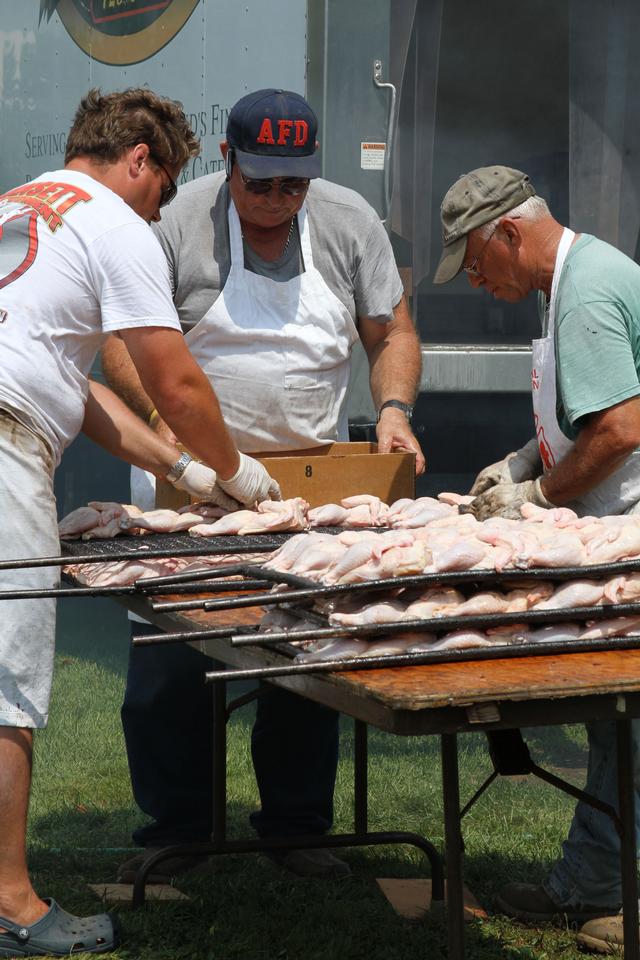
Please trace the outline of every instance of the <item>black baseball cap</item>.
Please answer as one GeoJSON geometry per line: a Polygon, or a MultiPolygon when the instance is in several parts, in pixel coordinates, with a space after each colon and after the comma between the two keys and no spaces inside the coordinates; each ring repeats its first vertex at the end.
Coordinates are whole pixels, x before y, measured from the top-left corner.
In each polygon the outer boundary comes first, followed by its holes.
{"type": "Polygon", "coordinates": [[[234,152],[242,173],[251,178],[292,177],[315,178],[321,175],[321,162],[316,143],[317,129],[317,117],[305,99],[295,92],[271,88],[267,88],[246,95],[235,104],[229,114],[226,135],[227,142],[234,152]]]}

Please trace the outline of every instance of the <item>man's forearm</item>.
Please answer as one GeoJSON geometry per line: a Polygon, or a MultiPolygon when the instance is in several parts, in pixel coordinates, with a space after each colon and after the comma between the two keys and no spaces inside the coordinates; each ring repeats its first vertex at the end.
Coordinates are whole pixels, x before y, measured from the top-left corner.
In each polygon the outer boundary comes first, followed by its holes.
{"type": "Polygon", "coordinates": [[[148,427],[108,388],[94,381],[90,381],[83,425],[83,432],[115,456],[151,472],[158,476],[165,476],[179,457],[179,452],[176,447],[168,443],[148,427]]]}
{"type": "Polygon", "coordinates": [[[370,387],[376,410],[388,399],[397,399],[409,404],[413,404],[419,390],[422,366],[421,345],[407,306],[404,296],[394,309],[394,319],[384,327],[369,319],[361,320],[361,337],[368,356],[370,371],[370,387]]]}
{"type": "Polygon", "coordinates": [[[139,374],[142,387],[161,417],[191,454],[218,472],[222,480],[228,479],[236,473],[240,460],[236,446],[224,422],[218,401],[209,381],[190,353],[181,333],[171,328],[136,328],[122,330],[122,337],[139,374]]]}
{"type": "Polygon", "coordinates": [[[581,431],[573,448],[542,480],[541,488],[544,495],[549,501],[560,506],[582,496],[598,486],[620,467],[635,448],[640,445],[640,400],[632,398],[617,406],[593,415],[581,431]]]}
{"type": "Polygon", "coordinates": [[[399,333],[389,337],[373,350],[369,359],[370,365],[370,388],[376,410],[388,399],[396,399],[412,405],[416,398],[419,389],[421,373],[421,355],[420,346],[414,333],[399,333]]]}
{"type": "Polygon", "coordinates": [[[125,344],[121,338],[112,335],[104,343],[101,354],[101,360],[104,377],[111,388],[131,410],[147,422],[154,407],[153,403],[145,391],[125,344]]]}

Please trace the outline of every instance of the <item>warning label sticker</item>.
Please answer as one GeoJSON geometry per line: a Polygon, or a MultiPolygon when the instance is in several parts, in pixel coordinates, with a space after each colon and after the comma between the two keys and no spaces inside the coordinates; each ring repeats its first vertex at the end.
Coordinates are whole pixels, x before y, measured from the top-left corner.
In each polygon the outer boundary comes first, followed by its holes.
{"type": "Polygon", "coordinates": [[[386,143],[382,142],[361,142],[361,168],[364,170],[383,170],[385,163],[386,143]]]}

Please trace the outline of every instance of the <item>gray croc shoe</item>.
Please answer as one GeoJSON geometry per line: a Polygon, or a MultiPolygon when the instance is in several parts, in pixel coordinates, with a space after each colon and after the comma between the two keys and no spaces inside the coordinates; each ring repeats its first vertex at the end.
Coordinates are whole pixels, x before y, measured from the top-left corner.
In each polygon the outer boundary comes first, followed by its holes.
{"type": "Polygon", "coordinates": [[[6,918],[0,916],[0,926],[5,927],[5,932],[0,933],[0,957],[65,956],[82,953],[98,953],[110,951],[116,948],[120,941],[117,919],[110,914],[101,914],[80,918],[67,913],[52,899],[44,897],[44,902],[49,904],[49,910],[37,921],[29,926],[22,926],[6,918]]]}

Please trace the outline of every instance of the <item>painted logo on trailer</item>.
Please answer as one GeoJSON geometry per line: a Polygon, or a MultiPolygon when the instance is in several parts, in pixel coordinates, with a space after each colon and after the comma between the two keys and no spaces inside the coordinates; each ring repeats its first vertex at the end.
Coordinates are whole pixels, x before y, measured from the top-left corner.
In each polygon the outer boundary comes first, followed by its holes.
{"type": "Polygon", "coordinates": [[[71,37],[86,54],[92,58],[111,65],[123,65],[135,63],[148,59],[169,43],[185,24],[200,0],[40,0],[40,17],[49,20],[55,11],[71,37]]]}

